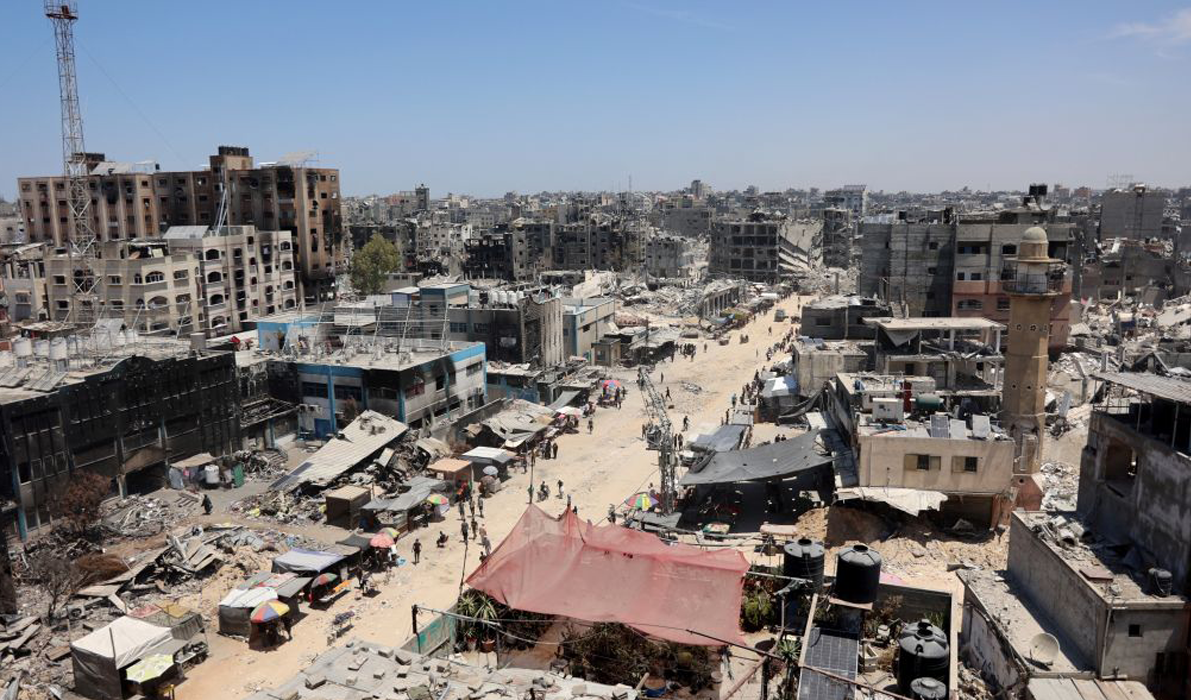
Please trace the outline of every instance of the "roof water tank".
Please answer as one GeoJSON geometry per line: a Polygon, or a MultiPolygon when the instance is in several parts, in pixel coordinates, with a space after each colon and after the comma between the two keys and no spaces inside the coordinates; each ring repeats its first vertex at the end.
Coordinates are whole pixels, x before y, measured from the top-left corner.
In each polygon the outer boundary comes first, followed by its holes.
{"type": "Polygon", "coordinates": [[[50,344],[48,340],[38,340],[34,342],[34,354],[38,357],[45,358],[49,358],[49,348],[50,344]]]}
{"type": "Polygon", "coordinates": [[[862,544],[857,544],[843,550],[838,554],[836,576],[834,587],[834,596],[841,600],[861,605],[875,602],[878,592],[882,559],[879,553],[862,544]]]}
{"type": "Polygon", "coordinates": [[[15,340],[13,344],[13,349],[14,353],[17,358],[27,358],[33,355],[33,349],[32,340],[26,337],[22,337],[15,340]]]}
{"type": "Polygon", "coordinates": [[[50,360],[65,361],[68,357],[68,353],[67,342],[65,338],[55,338],[50,342],[49,353],[50,360]]]}
{"type": "Polygon", "coordinates": [[[910,693],[913,681],[926,677],[945,682],[949,668],[949,648],[947,640],[942,630],[925,619],[915,623],[904,626],[899,637],[897,676],[899,689],[904,693],[910,693]]]}
{"type": "Polygon", "coordinates": [[[910,697],[916,700],[945,700],[947,696],[947,686],[941,681],[934,678],[926,677],[913,680],[910,685],[910,697]]]}
{"type": "Polygon", "coordinates": [[[822,585],[824,574],[825,551],[822,543],[804,537],[786,544],[783,549],[783,576],[810,580],[817,591],[822,585]]]}

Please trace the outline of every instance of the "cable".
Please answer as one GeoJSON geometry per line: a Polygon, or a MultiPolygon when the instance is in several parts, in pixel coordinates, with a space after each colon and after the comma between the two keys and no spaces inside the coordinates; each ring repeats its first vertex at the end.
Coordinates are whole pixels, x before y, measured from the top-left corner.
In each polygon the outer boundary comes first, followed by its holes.
{"type": "Polygon", "coordinates": [[[141,118],[154,132],[181,163],[185,163],[185,158],[176,150],[165,136],[119,85],[82,43],[76,41],[77,45],[95,65],[108,80],[116,90],[141,118]]]}

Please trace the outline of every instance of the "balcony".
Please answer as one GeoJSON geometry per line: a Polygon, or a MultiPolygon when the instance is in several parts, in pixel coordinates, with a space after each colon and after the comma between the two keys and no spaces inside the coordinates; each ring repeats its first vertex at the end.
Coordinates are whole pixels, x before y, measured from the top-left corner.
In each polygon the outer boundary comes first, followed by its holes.
{"type": "Polygon", "coordinates": [[[1002,288],[1006,293],[1017,294],[1055,295],[1062,293],[1066,280],[1066,264],[1061,262],[1047,263],[1033,263],[1012,259],[1006,260],[1002,270],[1001,279],[1002,288]]]}

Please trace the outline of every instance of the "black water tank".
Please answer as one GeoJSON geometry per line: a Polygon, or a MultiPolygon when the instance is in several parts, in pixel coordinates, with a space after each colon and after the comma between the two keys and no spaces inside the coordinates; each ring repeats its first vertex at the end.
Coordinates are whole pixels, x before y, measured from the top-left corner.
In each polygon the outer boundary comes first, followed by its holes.
{"type": "Polygon", "coordinates": [[[821,589],[824,575],[825,551],[822,544],[809,538],[801,538],[796,541],[788,543],[783,547],[784,553],[782,574],[788,577],[812,580],[815,591],[821,589]]]}
{"type": "Polygon", "coordinates": [[[1154,595],[1161,597],[1166,597],[1171,595],[1173,588],[1173,583],[1171,571],[1159,568],[1151,568],[1149,572],[1151,579],[1154,595]]]}
{"type": "Polygon", "coordinates": [[[899,637],[898,666],[897,675],[899,688],[904,693],[910,693],[913,680],[926,677],[946,682],[949,665],[949,651],[947,639],[941,630],[925,619],[915,623],[904,626],[899,637]]]}
{"type": "Polygon", "coordinates": [[[862,544],[858,544],[841,551],[838,556],[834,592],[834,597],[844,601],[859,604],[866,604],[875,602],[878,592],[882,559],[878,553],[862,544]]]}
{"type": "Polygon", "coordinates": [[[910,697],[916,700],[945,700],[947,696],[947,687],[943,682],[933,678],[925,677],[913,680],[910,685],[910,697]]]}

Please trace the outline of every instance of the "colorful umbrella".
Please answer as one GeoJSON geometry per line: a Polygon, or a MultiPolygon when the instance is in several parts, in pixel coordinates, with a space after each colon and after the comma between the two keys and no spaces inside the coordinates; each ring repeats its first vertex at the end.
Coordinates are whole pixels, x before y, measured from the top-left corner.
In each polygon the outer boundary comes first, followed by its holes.
{"type": "Polygon", "coordinates": [[[160,654],[152,654],[140,660],[128,668],[126,672],[127,679],[132,682],[141,683],[161,677],[175,664],[172,655],[160,654]]]}
{"type": "Polygon", "coordinates": [[[488,465],[483,470],[483,474],[490,476],[495,476],[499,474],[499,470],[496,466],[488,465]]]}
{"type": "Polygon", "coordinates": [[[449,499],[445,496],[441,494],[432,494],[426,498],[426,502],[436,506],[449,505],[449,499]]]}
{"type": "Polygon", "coordinates": [[[396,528],[390,527],[384,527],[377,531],[379,535],[381,533],[386,534],[395,540],[399,538],[400,534],[396,528]]]}
{"type": "Polygon", "coordinates": [[[624,504],[632,508],[643,510],[648,510],[654,507],[658,501],[645,492],[640,492],[625,500],[624,504]]]}
{"type": "Polygon", "coordinates": [[[258,624],[267,623],[279,619],[288,613],[290,609],[287,605],[277,600],[272,600],[262,603],[254,608],[250,615],[250,622],[258,624]]]}
{"type": "Polygon", "coordinates": [[[602,386],[605,388],[620,388],[621,384],[618,380],[612,379],[604,380],[602,386]]]}
{"type": "Polygon", "coordinates": [[[395,539],[384,533],[378,533],[371,538],[370,545],[375,548],[384,549],[391,547],[395,544],[395,539]]]}
{"type": "Polygon", "coordinates": [[[323,586],[332,584],[338,580],[338,574],[327,572],[326,573],[322,573],[315,577],[312,583],[313,586],[323,586]]]}

